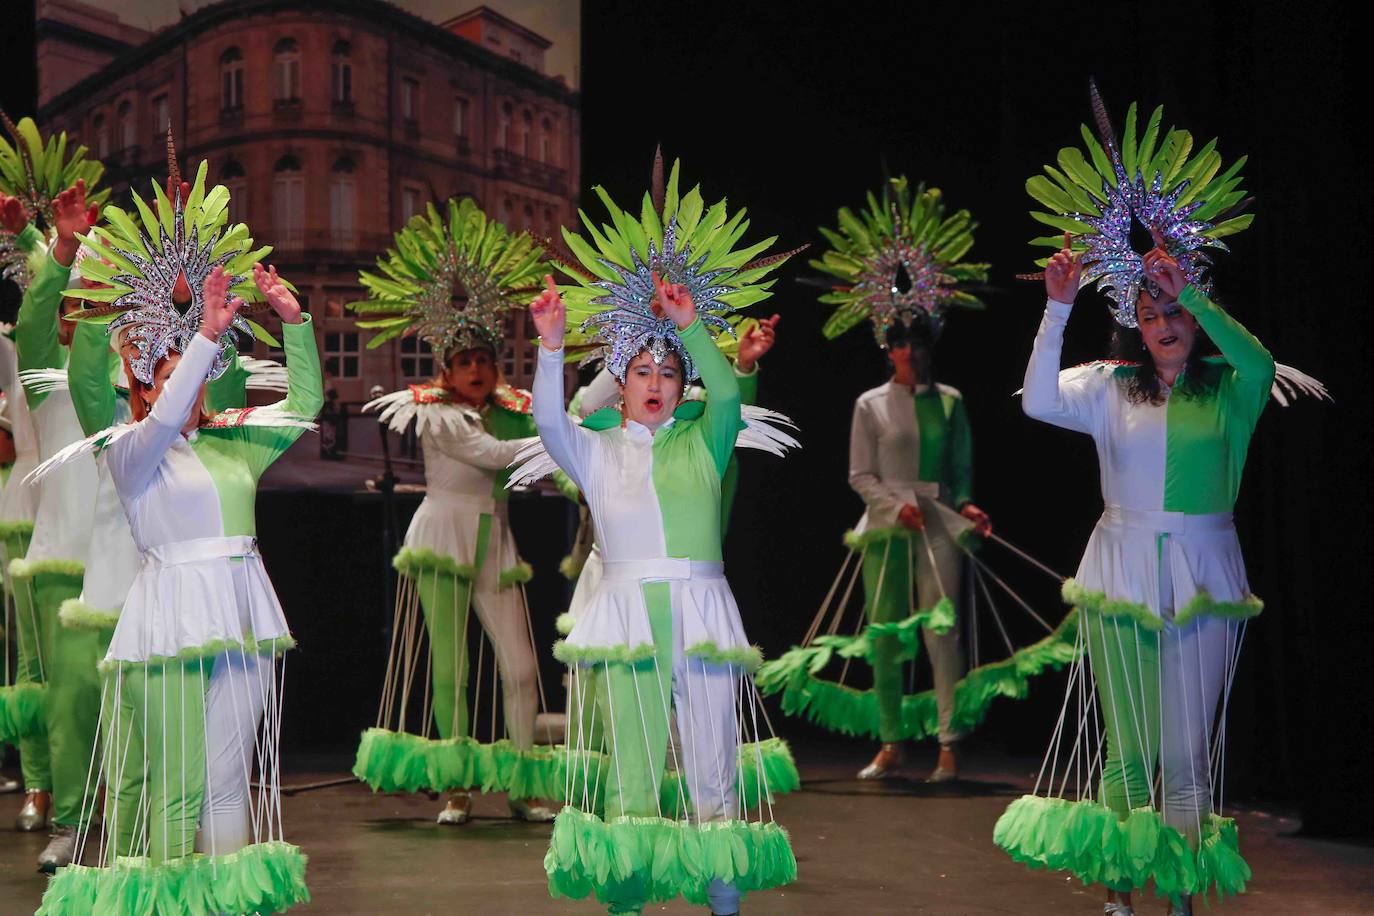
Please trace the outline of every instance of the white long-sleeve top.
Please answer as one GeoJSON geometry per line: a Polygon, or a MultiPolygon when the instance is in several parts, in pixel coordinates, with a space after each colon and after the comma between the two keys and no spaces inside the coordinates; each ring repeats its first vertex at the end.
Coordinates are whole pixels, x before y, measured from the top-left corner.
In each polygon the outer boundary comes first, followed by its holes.
{"type": "Polygon", "coordinates": [[[16,455],[10,476],[0,493],[0,522],[32,522],[35,516],[38,500],[38,486],[24,480],[39,462],[39,450],[36,433],[23,388],[18,379],[18,361],[14,343],[9,337],[0,334],[0,389],[6,394],[5,413],[10,424],[16,455]]]}

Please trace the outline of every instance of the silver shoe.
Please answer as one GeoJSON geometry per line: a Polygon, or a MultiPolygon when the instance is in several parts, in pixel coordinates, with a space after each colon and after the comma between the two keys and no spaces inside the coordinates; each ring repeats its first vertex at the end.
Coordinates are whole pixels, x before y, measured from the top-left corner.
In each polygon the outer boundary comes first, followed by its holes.
{"type": "Polygon", "coordinates": [[[53,828],[50,841],[38,858],[38,867],[40,872],[51,874],[60,868],[71,864],[75,857],[77,834],[75,826],[58,825],[53,828]]]}
{"type": "Polygon", "coordinates": [[[532,804],[530,800],[518,800],[512,799],[508,802],[513,819],[534,823],[545,823],[553,821],[556,815],[551,809],[544,805],[536,803],[532,804]]]}
{"type": "Polygon", "coordinates": [[[1104,908],[1103,912],[1104,916],[1134,916],[1133,910],[1131,906],[1123,903],[1115,903],[1109,902],[1104,904],[1104,908]]]}
{"type": "Polygon", "coordinates": [[[0,794],[9,794],[16,793],[22,790],[22,783],[18,780],[3,776],[0,776],[0,794]]]}
{"type": "Polygon", "coordinates": [[[898,743],[884,743],[871,762],[858,772],[857,778],[861,780],[873,780],[882,779],[895,774],[901,768],[903,761],[902,746],[898,743]]]}
{"type": "Polygon", "coordinates": [[[446,807],[437,815],[436,822],[441,825],[460,826],[468,822],[470,818],[471,804],[471,796],[466,793],[455,793],[449,797],[446,807]]]}
{"type": "Polygon", "coordinates": [[[48,827],[51,808],[51,797],[49,793],[39,790],[31,790],[25,793],[25,802],[16,819],[16,829],[22,832],[37,832],[48,827]]]}

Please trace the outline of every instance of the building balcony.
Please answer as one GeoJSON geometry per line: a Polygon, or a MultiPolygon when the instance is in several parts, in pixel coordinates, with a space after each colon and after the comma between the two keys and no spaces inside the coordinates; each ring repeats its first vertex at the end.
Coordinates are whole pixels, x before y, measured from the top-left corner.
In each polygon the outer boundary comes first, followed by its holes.
{"type": "Polygon", "coordinates": [[[310,263],[370,264],[392,242],[389,234],[356,230],[314,229],[297,229],[276,231],[269,226],[258,230],[262,242],[274,246],[272,258],[310,263]]]}
{"type": "Polygon", "coordinates": [[[241,125],[244,115],[244,110],[242,104],[222,107],[220,111],[220,121],[222,125],[231,126],[241,125]]]}
{"type": "Polygon", "coordinates": [[[303,104],[301,98],[280,98],[273,101],[273,113],[276,118],[281,119],[298,120],[303,112],[303,104]]]}
{"type": "Polygon", "coordinates": [[[355,102],[351,99],[333,99],[331,106],[331,110],[333,114],[340,117],[351,118],[355,116],[355,102]]]}
{"type": "Polygon", "coordinates": [[[566,170],[519,155],[508,150],[497,149],[493,151],[494,177],[508,180],[549,191],[560,195],[566,193],[566,170]]]}

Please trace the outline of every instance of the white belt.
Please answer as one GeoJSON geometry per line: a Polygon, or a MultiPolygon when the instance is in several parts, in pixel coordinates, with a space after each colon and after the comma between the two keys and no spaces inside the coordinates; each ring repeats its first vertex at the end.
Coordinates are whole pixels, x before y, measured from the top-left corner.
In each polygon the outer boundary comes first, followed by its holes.
{"type": "Polygon", "coordinates": [[[655,581],[718,578],[723,576],[723,562],[695,561],[683,558],[665,558],[603,562],[603,581],[655,581]]]}
{"type": "Polygon", "coordinates": [[[428,489],[424,498],[435,503],[455,508],[462,508],[486,514],[496,514],[500,511],[504,511],[506,504],[502,502],[498,503],[493,497],[476,495],[435,489],[428,489]]]}
{"type": "Polygon", "coordinates": [[[231,536],[194,539],[170,543],[147,548],[142,552],[145,564],[149,563],[167,566],[227,558],[257,557],[257,539],[249,536],[231,536]]]}
{"type": "Polygon", "coordinates": [[[940,495],[940,482],[928,481],[883,481],[891,489],[903,494],[908,492],[920,498],[939,499],[940,495]]]}
{"type": "Polygon", "coordinates": [[[1234,529],[1233,513],[1193,514],[1178,512],[1135,509],[1114,505],[1107,505],[1100,520],[1106,525],[1147,530],[1160,534],[1183,535],[1191,533],[1222,532],[1234,529]]]}

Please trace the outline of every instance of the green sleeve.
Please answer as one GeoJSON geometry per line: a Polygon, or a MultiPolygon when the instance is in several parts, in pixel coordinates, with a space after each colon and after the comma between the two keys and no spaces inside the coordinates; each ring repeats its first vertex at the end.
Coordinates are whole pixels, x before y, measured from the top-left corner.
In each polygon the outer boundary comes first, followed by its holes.
{"type": "MultiPolygon", "coordinates": [[[[310,316],[304,313],[300,324],[282,324],[282,339],[287,365],[287,397],[275,406],[292,415],[311,418],[318,414],[324,403],[322,378],[318,351],[310,316]]],[[[243,426],[232,431],[239,449],[256,480],[303,434],[302,427],[255,427],[243,426]]]]}
{"type": "Polygon", "coordinates": [[[1180,293],[1179,302],[1196,318],[1233,370],[1233,398],[1238,398],[1238,406],[1253,425],[1257,420],[1268,400],[1275,373],[1275,362],[1268,350],[1233,317],[1206,297],[1200,290],[1190,284],[1180,293]]]}
{"type": "Polygon", "coordinates": [[[21,233],[15,237],[15,244],[18,249],[26,254],[31,253],[41,247],[45,240],[43,234],[30,222],[21,233]]]}
{"type": "Polygon", "coordinates": [[[948,438],[949,482],[952,506],[959,508],[972,500],[972,443],[971,430],[962,397],[953,398],[949,422],[948,438]]]}
{"type": "MultiPolygon", "coordinates": [[[[57,338],[57,324],[61,301],[70,273],[70,268],[58,264],[50,253],[45,255],[37,272],[23,296],[16,324],[15,339],[20,371],[39,369],[60,368],[65,365],[66,355],[57,338]]],[[[30,408],[35,409],[45,398],[47,393],[26,391],[30,408]]]]}
{"type": "Polygon", "coordinates": [[[243,407],[247,405],[246,386],[249,374],[240,364],[236,347],[228,350],[231,361],[228,368],[220,377],[209,382],[206,389],[206,405],[209,410],[215,412],[243,407]]]}
{"type": "Polygon", "coordinates": [[[723,475],[733,454],[741,424],[741,400],[740,387],[733,368],[716,346],[700,318],[678,333],[688,353],[692,358],[708,395],[702,421],[705,440],[715,462],[717,473],[723,475]]]}
{"type": "Polygon", "coordinates": [[[740,393],[741,404],[751,406],[757,404],[759,370],[757,364],[751,373],[742,373],[736,368],[735,374],[740,393]]]}
{"type": "Polygon", "coordinates": [[[69,364],[68,385],[77,417],[84,434],[90,436],[114,424],[117,395],[113,381],[118,356],[111,348],[106,326],[90,321],[79,321],[74,331],[69,364]]]}

